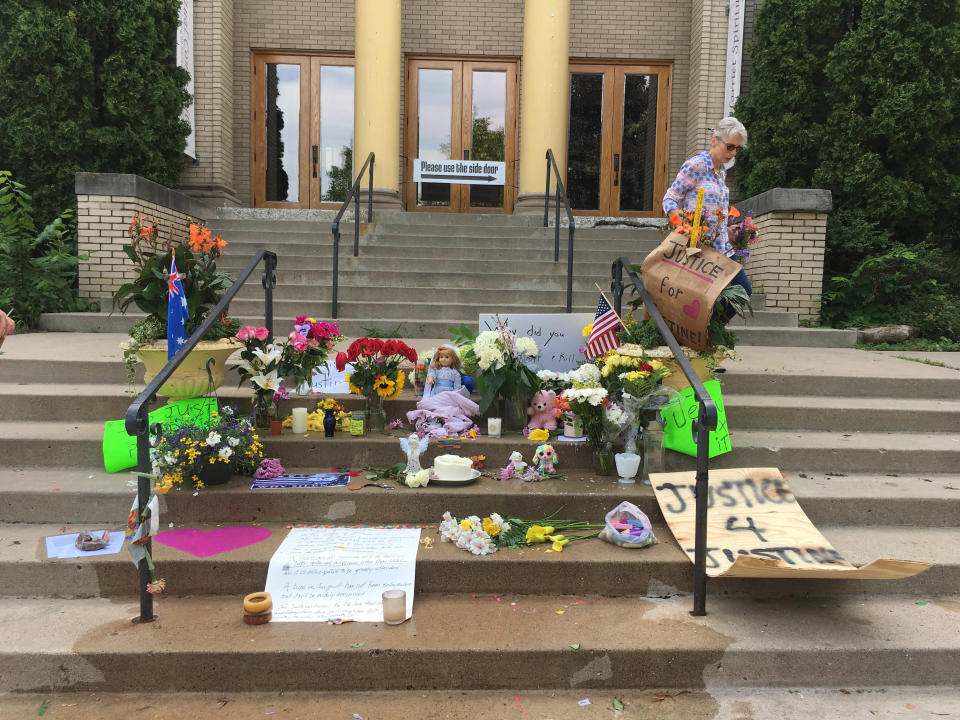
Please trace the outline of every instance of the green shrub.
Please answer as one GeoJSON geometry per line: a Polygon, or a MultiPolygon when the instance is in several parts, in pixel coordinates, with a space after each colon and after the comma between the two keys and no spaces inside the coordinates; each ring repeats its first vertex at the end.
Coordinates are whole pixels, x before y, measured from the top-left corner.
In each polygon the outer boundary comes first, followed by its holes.
{"type": "Polygon", "coordinates": [[[189,126],[179,118],[190,97],[184,88],[190,75],[175,64],[179,0],[8,0],[0,5],[0,144],[3,164],[34,193],[34,205],[39,217],[50,217],[75,204],[73,179],[78,171],[135,173],[168,186],[177,182],[183,162],[183,151],[189,126]]]}
{"type": "Polygon", "coordinates": [[[9,171],[0,170],[0,309],[12,311],[12,315],[20,328],[32,328],[37,326],[41,313],[68,309],[75,303],[73,290],[78,259],[65,239],[72,214],[69,210],[62,213],[38,234],[35,222],[31,196],[27,194],[23,185],[14,181],[9,171]]]}

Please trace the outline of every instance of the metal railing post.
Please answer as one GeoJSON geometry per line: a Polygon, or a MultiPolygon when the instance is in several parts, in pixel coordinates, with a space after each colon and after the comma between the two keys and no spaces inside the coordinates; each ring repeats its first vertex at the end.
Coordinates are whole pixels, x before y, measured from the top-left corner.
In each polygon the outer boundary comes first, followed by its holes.
{"type": "MultiPolygon", "coordinates": [[[[136,420],[138,428],[136,444],[137,450],[137,470],[139,474],[137,478],[137,505],[138,521],[142,523],[150,521],[143,518],[143,514],[150,500],[152,480],[149,476],[152,472],[152,463],[150,457],[149,426],[149,406],[154,398],[150,397],[138,409],[136,420]]],[[[138,564],[138,571],[140,614],[133,622],[146,623],[156,620],[153,609],[153,595],[147,592],[147,586],[152,580],[147,558],[142,558],[138,564]]],[[[148,540],[145,546],[146,552],[152,555],[152,540],[148,540]]]]}
{"type": "Polygon", "coordinates": [[[337,319],[338,297],[338,288],[339,246],[340,237],[339,224],[336,220],[334,223],[333,236],[334,235],[332,252],[333,252],[332,262],[333,266],[332,277],[331,319],[337,319]]]}
{"type": "Polygon", "coordinates": [[[268,255],[264,257],[264,270],[262,274],[262,285],[264,289],[265,301],[264,311],[265,317],[265,326],[269,330],[271,338],[273,335],[273,291],[276,287],[276,280],[275,271],[277,259],[275,255],[268,255]]]}
{"type": "Polygon", "coordinates": [[[367,221],[368,223],[372,222],[372,197],[374,185],[374,167],[375,161],[372,156],[370,161],[369,176],[368,203],[368,210],[367,221]]]}
{"type": "Polygon", "coordinates": [[[543,226],[548,227],[550,189],[551,155],[550,149],[548,149],[546,155],[546,178],[545,201],[543,226]]]}
{"type": "Polygon", "coordinates": [[[361,218],[360,211],[360,192],[359,183],[355,183],[354,188],[355,217],[354,230],[354,239],[353,256],[358,258],[359,248],[359,227],[361,218]]]}
{"type": "Polygon", "coordinates": [[[368,224],[372,219],[372,199],[374,183],[374,174],[375,154],[371,152],[360,169],[354,182],[332,223],[331,230],[333,237],[333,249],[331,317],[335,320],[338,316],[339,261],[340,221],[352,200],[355,206],[353,257],[359,257],[359,241],[361,216],[360,203],[360,183],[369,165],[368,188],[367,217],[368,224]]]}
{"type": "MultiPolygon", "coordinates": [[[[697,455],[695,519],[694,578],[694,606],[691,614],[695,616],[705,616],[707,575],[705,570],[707,535],[709,481],[709,433],[717,428],[717,408],[665,321],[634,271],[627,267],[630,280],[652,319],[675,358],[694,393],[694,399],[699,405],[698,417],[692,429],[697,446],[697,455]]],[[[615,310],[620,314],[622,293],[624,289],[623,270],[629,263],[628,258],[622,257],[614,261],[611,271],[615,310]]]]}

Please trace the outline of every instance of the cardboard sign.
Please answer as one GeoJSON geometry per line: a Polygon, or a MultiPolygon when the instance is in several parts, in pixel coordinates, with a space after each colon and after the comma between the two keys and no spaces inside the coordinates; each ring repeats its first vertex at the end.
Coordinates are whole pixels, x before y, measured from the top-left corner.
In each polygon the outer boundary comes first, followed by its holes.
{"type": "MultiPolygon", "coordinates": [[[[529,363],[534,372],[544,369],[556,372],[569,372],[586,360],[579,348],[587,343],[583,335],[583,328],[593,322],[595,316],[589,313],[515,314],[507,315],[500,313],[500,321],[515,332],[518,337],[530,337],[535,341],[540,354],[529,363]]],[[[496,315],[489,313],[479,314],[478,326],[480,332],[496,329],[496,315]]]]}
{"type": "Polygon", "coordinates": [[[737,262],[708,247],[693,249],[687,248],[688,238],[678,233],[672,233],[644,259],[641,266],[644,286],[679,342],[697,350],[703,350],[711,345],[708,328],[714,305],[724,287],[729,284],[743,267],[737,262]]]}
{"type": "MultiPolygon", "coordinates": [[[[708,577],[888,579],[907,578],[930,568],[930,563],[887,559],[879,559],[859,568],[846,561],[805,515],[779,469],[775,468],[710,470],[708,485],[708,512],[706,570],[708,577]]],[[[664,517],[680,547],[693,562],[695,543],[695,498],[696,472],[651,473],[653,488],[664,517]]]]}
{"type": "MultiPolygon", "coordinates": [[[[137,458],[136,437],[127,434],[124,420],[105,421],[103,437],[103,449],[104,467],[107,472],[115,472],[136,466],[137,458]]],[[[196,398],[172,402],[148,413],[149,426],[159,422],[165,426],[170,423],[196,419],[200,422],[206,422],[217,409],[217,398],[196,398]]]]}
{"type": "MultiPolygon", "coordinates": [[[[692,431],[692,426],[699,414],[699,404],[694,398],[694,392],[691,386],[671,396],[670,402],[661,411],[664,428],[664,447],[693,457],[697,457],[697,447],[692,431]]],[[[710,458],[726,453],[732,450],[722,399],[720,383],[716,380],[704,381],[704,387],[717,406],[718,420],[716,430],[708,433],[710,458]]]]}
{"type": "Polygon", "coordinates": [[[353,365],[348,363],[343,371],[338,371],[334,361],[328,361],[324,364],[314,368],[311,375],[311,393],[334,394],[349,394],[349,387],[345,380],[346,374],[353,372],[353,365]]]}

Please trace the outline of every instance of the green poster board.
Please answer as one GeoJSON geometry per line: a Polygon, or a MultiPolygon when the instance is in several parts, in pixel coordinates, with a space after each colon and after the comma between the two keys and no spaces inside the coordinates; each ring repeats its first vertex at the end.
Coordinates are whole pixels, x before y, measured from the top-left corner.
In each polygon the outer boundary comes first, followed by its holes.
{"type": "MultiPolygon", "coordinates": [[[[124,419],[123,420],[106,421],[103,436],[103,449],[104,467],[107,472],[115,472],[136,466],[137,458],[136,437],[127,434],[124,419]]],[[[217,398],[198,398],[172,402],[149,413],[149,424],[159,423],[163,424],[193,420],[208,421],[212,413],[217,410],[217,398]]]]}
{"type": "MultiPolygon", "coordinates": [[[[661,411],[664,425],[664,447],[696,458],[697,450],[691,428],[699,413],[699,403],[695,401],[693,389],[689,387],[674,395],[671,400],[661,411]]],[[[704,383],[704,387],[717,406],[718,416],[717,429],[709,433],[709,458],[731,452],[731,446],[719,380],[711,380],[704,383]]]]}

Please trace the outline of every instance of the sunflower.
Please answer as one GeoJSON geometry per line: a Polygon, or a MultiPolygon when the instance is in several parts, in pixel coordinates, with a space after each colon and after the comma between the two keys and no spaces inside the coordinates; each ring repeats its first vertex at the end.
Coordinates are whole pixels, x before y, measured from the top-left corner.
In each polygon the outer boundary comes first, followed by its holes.
{"type": "Polygon", "coordinates": [[[394,382],[395,387],[393,393],[385,399],[396,399],[400,395],[405,383],[405,375],[403,371],[398,370],[396,379],[394,382]]]}
{"type": "Polygon", "coordinates": [[[389,398],[393,396],[396,389],[396,383],[383,375],[379,375],[375,378],[373,387],[377,394],[384,398],[389,398]]]}

